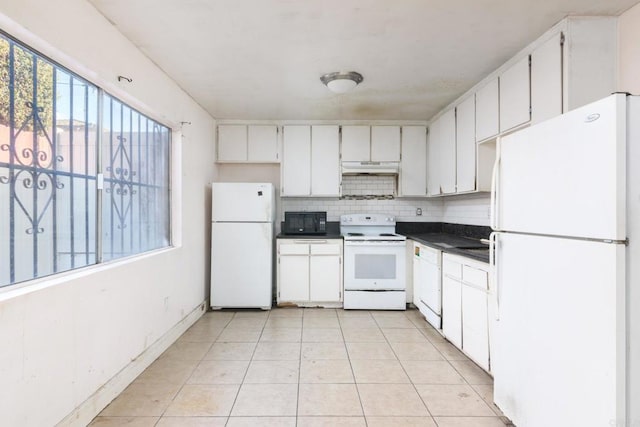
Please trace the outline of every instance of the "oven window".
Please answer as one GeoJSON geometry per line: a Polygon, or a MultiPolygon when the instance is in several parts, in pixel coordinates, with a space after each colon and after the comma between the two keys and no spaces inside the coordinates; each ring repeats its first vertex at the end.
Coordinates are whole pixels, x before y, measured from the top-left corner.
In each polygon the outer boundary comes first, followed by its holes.
{"type": "Polygon", "coordinates": [[[396,279],[396,255],[392,254],[355,254],[355,279],[396,279]]]}

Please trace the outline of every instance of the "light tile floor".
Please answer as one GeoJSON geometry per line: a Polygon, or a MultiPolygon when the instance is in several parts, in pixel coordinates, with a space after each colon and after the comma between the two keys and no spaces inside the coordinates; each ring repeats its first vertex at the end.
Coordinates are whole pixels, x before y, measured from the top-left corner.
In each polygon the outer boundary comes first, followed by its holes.
{"type": "Polygon", "coordinates": [[[92,426],[292,426],[384,426],[499,427],[508,422],[492,402],[492,379],[428,325],[418,311],[356,311],[287,308],[268,311],[230,311],[208,312],[93,420],[92,426]]]}

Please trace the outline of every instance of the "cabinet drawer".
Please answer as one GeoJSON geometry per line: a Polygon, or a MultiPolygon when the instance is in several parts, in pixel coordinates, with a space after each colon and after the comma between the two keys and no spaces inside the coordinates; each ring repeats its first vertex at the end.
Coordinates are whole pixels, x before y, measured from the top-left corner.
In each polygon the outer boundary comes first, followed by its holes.
{"type": "Polygon", "coordinates": [[[488,289],[488,272],[475,268],[464,265],[462,269],[462,278],[465,283],[484,289],[488,289]]]}
{"type": "Polygon", "coordinates": [[[309,255],[309,244],[284,244],[279,246],[278,251],[280,255],[309,255]]]}
{"type": "Polygon", "coordinates": [[[422,259],[430,263],[434,264],[438,264],[438,250],[432,249],[418,244],[417,248],[419,248],[419,253],[417,253],[417,254],[421,260],[422,259]]]}
{"type": "Polygon", "coordinates": [[[462,279],[462,266],[460,263],[446,259],[443,259],[443,263],[442,270],[443,274],[450,277],[458,279],[462,279]]]}
{"type": "Polygon", "coordinates": [[[333,244],[329,244],[323,243],[325,244],[310,244],[310,251],[311,255],[340,255],[341,250],[340,245],[333,244]]]}

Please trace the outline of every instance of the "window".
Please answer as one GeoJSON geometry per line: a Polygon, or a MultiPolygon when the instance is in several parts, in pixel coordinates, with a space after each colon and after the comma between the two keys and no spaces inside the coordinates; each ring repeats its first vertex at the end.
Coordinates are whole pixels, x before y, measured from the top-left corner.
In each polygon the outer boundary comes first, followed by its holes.
{"type": "Polygon", "coordinates": [[[0,34],[0,287],[47,275],[168,246],[170,242],[169,225],[169,165],[170,133],[168,128],[138,112],[80,77],[55,64],[17,42],[0,34]],[[98,187],[103,176],[103,188],[98,187]]]}
{"type": "Polygon", "coordinates": [[[104,96],[104,130],[102,154],[104,169],[104,189],[102,197],[103,257],[107,260],[138,253],[169,245],[169,129],[153,121],[110,96],[104,96]]]}

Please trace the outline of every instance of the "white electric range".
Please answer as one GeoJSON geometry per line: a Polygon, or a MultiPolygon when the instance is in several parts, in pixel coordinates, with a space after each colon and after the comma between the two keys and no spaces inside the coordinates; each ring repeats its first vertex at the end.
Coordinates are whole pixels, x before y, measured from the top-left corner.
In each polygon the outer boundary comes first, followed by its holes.
{"type": "Polygon", "coordinates": [[[344,309],[353,309],[406,310],[406,271],[405,257],[406,237],[395,233],[396,222],[393,216],[381,214],[351,214],[340,216],[340,230],[344,240],[344,309]]]}

